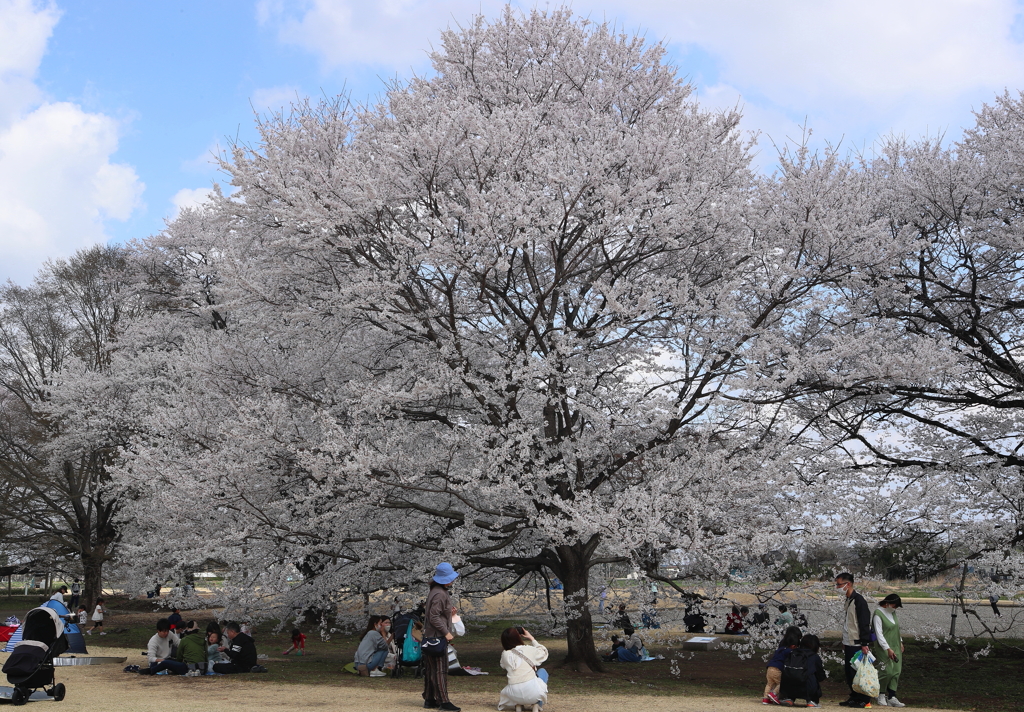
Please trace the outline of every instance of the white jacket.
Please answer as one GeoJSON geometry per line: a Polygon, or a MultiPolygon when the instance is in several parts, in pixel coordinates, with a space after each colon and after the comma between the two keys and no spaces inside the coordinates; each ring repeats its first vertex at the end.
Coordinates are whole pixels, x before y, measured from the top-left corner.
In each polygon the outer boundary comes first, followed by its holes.
{"type": "Polygon", "coordinates": [[[161,638],[158,634],[154,634],[149,641],[147,653],[149,661],[151,665],[155,664],[157,660],[170,658],[172,647],[178,645],[179,639],[177,635],[173,632],[169,632],[166,638],[161,638]]]}
{"type": "Polygon", "coordinates": [[[517,705],[532,705],[536,703],[542,704],[547,701],[547,684],[543,679],[537,676],[533,668],[523,657],[535,665],[541,665],[548,657],[548,651],[544,646],[532,640],[529,644],[519,645],[512,651],[503,651],[499,665],[508,672],[508,683],[502,690],[499,697],[498,710],[511,709],[517,705]],[[515,652],[521,653],[522,657],[515,652]]]}
{"type": "Polygon", "coordinates": [[[516,653],[508,649],[501,654],[500,665],[508,674],[508,684],[513,685],[531,680],[536,677],[536,672],[523,658],[527,658],[532,665],[538,667],[549,657],[546,647],[535,641],[530,641],[529,644],[520,645],[513,649],[516,653]],[[518,651],[523,657],[517,655],[518,651]]]}

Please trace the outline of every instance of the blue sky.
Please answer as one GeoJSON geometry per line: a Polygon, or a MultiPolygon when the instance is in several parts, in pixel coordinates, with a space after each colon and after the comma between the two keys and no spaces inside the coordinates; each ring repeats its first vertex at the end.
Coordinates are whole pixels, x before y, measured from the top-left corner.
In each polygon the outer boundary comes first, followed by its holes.
{"type": "MultiPolygon", "coordinates": [[[[447,24],[469,21],[475,11],[494,16],[503,4],[486,0],[356,2],[352,0],[161,0],[149,3],[123,0],[0,0],[0,278],[26,283],[47,257],[63,257],[88,244],[144,237],[159,231],[180,205],[196,203],[220,176],[210,160],[217,147],[254,138],[253,112],[279,108],[297,96],[335,95],[347,90],[358,100],[380,92],[382,79],[428,71],[426,51],[447,24]]],[[[943,131],[954,139],[972,120],[971,111],[1004,90],[1024,89],[1024,24],[1021,5],[1013,0],[862,0],[856,3],[819,0],[593,0],[572,2],[575,12],[668,42],[672,61],[695,83],[701,102],[712,107],[742,106],[745,129],[762,132],[758,165],[771,166],[775,144],[798,136],[805,121],[816,139],[867,150],[881,136],[893,131],[914,137],[943,131]]]]}

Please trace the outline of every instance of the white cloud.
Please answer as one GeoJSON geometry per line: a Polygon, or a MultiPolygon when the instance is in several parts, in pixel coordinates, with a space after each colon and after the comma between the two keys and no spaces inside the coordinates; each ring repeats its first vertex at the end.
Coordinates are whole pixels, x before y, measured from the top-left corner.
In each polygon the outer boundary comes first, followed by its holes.
{"type": "Polygon", "coordinates": [[[854,7],[845,2],[814,0],[790,0],[767,3],[762,0],[720,0],[714,4],[694,0],[659,1],[622,5],[622,11],[665,34],[671,41],[697,45],[719,58],[724,79],[744,85],[755,85],[778,100],[812,97],[854,96],[864,101],[885,102],[909,92],[958,92],[986,81],[1000,83],[1011,77],[1020,78],[1024,54],[1009,34],[1018,9],[1014,0],[863,0],[854,7]]]}
{"type": "Polygon", "coordinates": [[[120,128],[117,121],[102,114],[87,112],[68,102],[41,102],[41,93],[34,81],[48,39],[59,16],[51,4],[40,8],[27,0],[0,0],[0,255],[0,279],[11,278],[26,284],[46,258],[65,257],[77,249],[108,240],[103,226],[108,219],[126,220],[139,204],[143,186],[131,165],[110,162],[111,156],[116,153],[120,128]]]}
{"type": "Polygon", "coordinates": [[[298,88],[293,86],[276,86],[278,87],[260,88],[255,90],[250,99],[253,109],[259,112],[274,112],[286,109],[293,103],[300,99],[301,95],[298,88]]]}
{"type": "Polygon", "coordinates": [[[187,208],[198,207],[208,200],[213,193],[212,189],[206,188],[186,189],[188,188],[177,191],[170,201],[174,207],[174,211],[171,219],[176,218],[183,209],[187,208]]]}
{"type": "Polygon", "coordinates": [[[778,152],[787,146],[797,145],[803,140],[804,128],[804,116],[798,121],[776,107],[745,101],[740,91],[735,87],[725,84],[717,84],[700,88],[697,97],[702,107],[710,109],[737,110],[742,114],[741,128],[756,135],[756,146],[753,150],[754,154],[753,162],[756,167],[770,172],[777,164],[778,152]]]}
{"type": "MultiPolygon", "coordinates": [[[[971,121],[970,110],[1006,88],[1024,87],[1024,46],[1013,38],[1012,28],[1023,12],[1016,0],[863,0],[857,4],[839,0],[632,0],[573,0],[573,11],[596,20],[608,19],[629,30],[640,27],[651,39],[663,39],[682,51],[697,50],[712,84],[732,87],[743,99],[748,127],[784,134],[806,119],[819,136],[861,145],[892,129],[918,134],[927,130],[954,129],[971,121]],[[769,121],[768,125],[753,127],[754,119],[769,121]]],[[[467,23],[477,11],[494,17],[503,3],[488,0],[389,0],[382,2],[358,2],[354,0],[259,0],[258,19],[277,30],[280,41],[301,46],[318,55],[326,67],[382,65],[404,72],[412,65],[421,70],[426,64],[425,50],[438,40],[441,29],[455,23],[467,23]]],[[[537,4],[517,1],[513,4],[529,9],[537,4]]],[[[695,67],[681,66],[683,73],[693,72],[695,67]]]]}
{"type": "Polygon", "coordinates": [[[0,0],[0,128],[8,126],[19,114],[38,101],[40,93],[34,82],[34,77],[45,50],[47,42],[61,14],[52,3],[36,10],[32,0],[0,0]]]}
{"type": "Polygon", "coordinates": [[[401,70],[424,64],[431,42],[436,42],[440,30],[451,24],[468,22],[472,16],[480,12],[492,15],[504,4],[495,0],[386,0],[370,2],[351,0],[310,0],[306,1],[258,0],[257,16],[261,24],[276,26],[281,42],[302,46],[317,54],[326,66],[333,67],[344,64],[367,65],[382,65],[401,70]]]}
{"type": "MultiPolygon", "coordinates": [[[[811,125],[837,139],[864,129],[884,132],[890,128],[918,133],[968,121],[971,105],[991,98],[1006,87],[1024,86],[1024,47],[1013,39],[1011,29],[1021,10],[1015,0],[863,0],[855,5],[839,1],[797,0],[767,3],[762,0],[721,0],[713,4],[695,0],[662,0],[620,6],[624,15],[656,30],[672,43],[700,49],[715,61],[719,81],[735,86],[744,96],[747,105],[782,110],[794,120],[810,119],[811,125]]],[[[604,3],[610,9],[618,3],[604,3]]]]}
{"type": "Polygon", "coordinates": [[[181,166],[181,170],[187,172],[208,174],[213,166],[217,166],[217,158],[223,154],[223,149],[219,141],[214,140],[201,152],[193,158],[182,161],[181,166]]]}

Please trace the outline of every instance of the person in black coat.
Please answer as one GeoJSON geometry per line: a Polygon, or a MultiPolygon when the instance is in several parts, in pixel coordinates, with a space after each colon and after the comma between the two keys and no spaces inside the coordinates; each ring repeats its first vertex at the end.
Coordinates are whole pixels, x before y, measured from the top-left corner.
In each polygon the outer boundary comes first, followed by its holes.
{"type": "Polygon", "coordinates": [[[626,604],[622,604],[619,604],[615,617],[611,620],[611,625],[615,627],[622,628],[633,625],[626,611],[626,604]]]}
{"type": "Polygon", "coordinates": [[[870,652],[869,647],[871,643],[871,614],[866,599],[854,589],[854,576],[848,572],[842,572],[835,579],[836,588],[844,598],[844,616],[843,639],[846,681],[850,689],[850,697],[839,705],[848,707],[863,708],[870,706],[871,698],[853,690],[852,686],[856,671],[852,664],[853,659],[859,651],[866,657],[870,652]]]}
{"type": "Polygon", "coordinates": [[[249,673],[257,664],[257,652],[253,639],[248,635],[241,632],[240,625],[236,622],[232,621],[225,624],[224,632],[229,640],[229,645],[220,647],[219,650],[226,653],[232,662],[227,663],[216,663],[213,668],[214,672],[224,674],[249,673]]]}
{"type": "Polygon", "coordinates": [[[786,662],[782,675],[779,696],[782,705],[790,707],[795,699],[803,699],[808,703],[808,707],[819,706],[822,693],[821,684],[826,678],[822,660],[818,654],[820,642],[817,636],[807,633],[801,639],[799,648],[793,651],[786,662]]]}

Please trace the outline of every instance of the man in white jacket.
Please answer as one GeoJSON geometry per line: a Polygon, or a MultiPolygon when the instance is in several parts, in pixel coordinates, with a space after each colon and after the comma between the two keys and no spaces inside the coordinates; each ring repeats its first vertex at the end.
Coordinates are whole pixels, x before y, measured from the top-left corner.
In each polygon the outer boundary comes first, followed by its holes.
{"type": "Polygon", "coordinates": [[[157,633],[149,640],[147,653],[150,667],[140,670],[140,674],[155,674],[165,670],[173,674],[184,674],[189,671],[187,664],[173,659],[173,653],[179,642],[178,636],[170,630],[170,624],[167,618],[162,618],[157,623],[157,633]]]}

